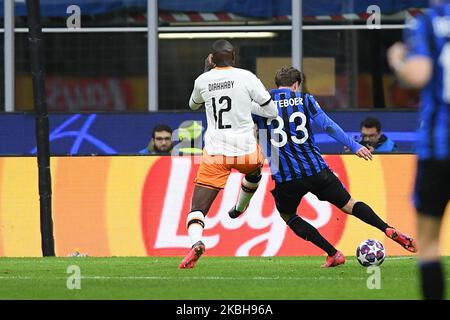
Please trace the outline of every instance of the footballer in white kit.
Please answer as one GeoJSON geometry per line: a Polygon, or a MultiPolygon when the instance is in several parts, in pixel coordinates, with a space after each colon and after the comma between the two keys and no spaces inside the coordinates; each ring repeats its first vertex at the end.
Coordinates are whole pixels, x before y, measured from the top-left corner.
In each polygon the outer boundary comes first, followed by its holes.
{"type": "Polygon", "coordinates": [[[197,110],[204,104],[207,117],[207,130],[204,137],[205,145],[203,152],[202,161],[194,181],[195,185],[190,212],[187,217],[187,228],[192,246],[190,250],[179,266],[180,269],[193,268],[200,257],[205,251],[205,245],[201,240],[204,227],[204,219],[217,195],[225,186],[232,169],[237,170],[245,175],[237,204],[232,210],[241,213],[245,211],[261,179],[261,169],[264,159],[255,137],[252,113],[271,118],[277,116],[277,109],[269,93],[259,79],[249,71],[234,67],[234,47],[227,40],[217,40],[212,46],[212,52],[205,61],[205,72],[195,80],[194,87],[189,103],[190,109],[197,110]]]}
{"type": "Polygon", "coordinates": [[[210,155],[240,156],[254,152],[256,149],[257,143],[253,132],[254,124],[251,113],[252,100],[262,107],[269,104],[272,100],[271,96],[259,79],[252,72],[242,69],[229,66],[227,67],[216,67],[210,71],[202,74],[196,79],[190,101],[190,107],[194,110],[198,108],[204,103],[207,117],[207,121],[208,127],[205,136],[205,151],[210,155]]]}

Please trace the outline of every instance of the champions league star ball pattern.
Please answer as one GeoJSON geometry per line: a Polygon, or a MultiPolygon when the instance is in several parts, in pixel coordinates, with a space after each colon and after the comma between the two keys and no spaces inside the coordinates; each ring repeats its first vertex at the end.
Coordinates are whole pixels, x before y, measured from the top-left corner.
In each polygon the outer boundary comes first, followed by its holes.
{"type": "Polygon", "coordinates": [[[358,261],[361,265],[366,267],[371,266],[377,266],[382,264],[385,258],[385,250],[383,245],[379,241],[371,239],[367,239],[360,244],[357,248],[356,252],[356,256],[358,261]]]}

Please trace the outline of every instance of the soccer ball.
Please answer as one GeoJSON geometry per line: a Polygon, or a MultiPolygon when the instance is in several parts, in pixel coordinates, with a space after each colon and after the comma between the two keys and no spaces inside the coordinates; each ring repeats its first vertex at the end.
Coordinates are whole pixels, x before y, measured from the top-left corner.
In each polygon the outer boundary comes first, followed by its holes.
{"type": "Polygon", "coordinates": [[[382,264],[385,258],[385,251],[384,247],[381,242],[371,239],[367,239],[358,246],[356,250],[356,256],[358,261],[361,265],[366,267],[371,266],[377,266],[382,264]]]}

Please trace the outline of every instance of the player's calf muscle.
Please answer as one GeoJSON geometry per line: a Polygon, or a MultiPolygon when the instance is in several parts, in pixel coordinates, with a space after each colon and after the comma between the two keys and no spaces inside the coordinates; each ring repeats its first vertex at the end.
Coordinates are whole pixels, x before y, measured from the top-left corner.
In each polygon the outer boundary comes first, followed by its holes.
{"type": "Polygon", "coordinates": [[[207,188],[198,186],[196,186],[194,190],[194,192],[191,205],[191,211],[200,211],[206,216],[219,191],[217,190],[207,188]]]}

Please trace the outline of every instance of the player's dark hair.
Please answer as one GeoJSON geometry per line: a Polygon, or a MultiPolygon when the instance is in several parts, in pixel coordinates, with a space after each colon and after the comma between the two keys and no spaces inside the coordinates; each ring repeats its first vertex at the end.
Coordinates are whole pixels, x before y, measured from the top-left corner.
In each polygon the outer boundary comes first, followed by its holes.
{"type": "Polygon", "coordinates": [[[165,131],[170,133],[171,135],[173,131],[168,125],[161,124],[159,124],[155,126],[152,131],[152,136],[153,140],[155,138],[155,134],[156,132],[160,132],[165,131]]]}
{"type": "Polygon", "coordinates": [[[297,69],[293,67],[284,67],[277,71],[277,72],[275,76],[275,83],[277,87],[284,86],[288,87],[292,86],[297,80],[299,82],[299,86],[303,81],[303,74],[297,69]]]}
{"type": "Polygon", "coordinates": [[[215,41],[212,46],[212,53],[213,55],[212,60],[215,65],[219,67],[233,66],[234,64],[235,56],[235,52],[234,47],[229,41],[222,39],[215,41]]]}
{"type": "Polygon", "coordinates": [[[360,129],[364,127],[367,128],[373,128],[375,127],[379,133],[381,130],[381,122],[376,118],[372,117],[368,117],[362,121],[360,125],[360,129]]]}

